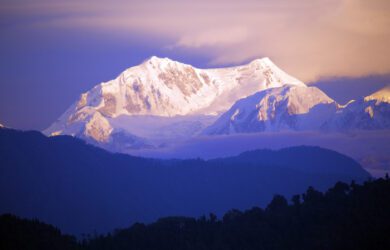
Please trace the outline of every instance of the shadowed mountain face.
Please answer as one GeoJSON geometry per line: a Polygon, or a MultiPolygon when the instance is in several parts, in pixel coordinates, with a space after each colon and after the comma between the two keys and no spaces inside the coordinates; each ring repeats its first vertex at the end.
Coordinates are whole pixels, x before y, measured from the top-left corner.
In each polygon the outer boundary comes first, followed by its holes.
{"type": "Polygon", "coordinates": [[[113,154],[86,144],[80,140],[67,136],[47,137],[38,132],[23,132],[0,128],[0,213],[10,212],[23,217],[36,217],[54,225],[67,232],[78,234],[96,231],[103,232],[128,225],[136,221],[149,222],[159,217],[173,215],[198,216],[212,212],[220,215],[232,208],[245,209],[257,205],[263,206],[269,202],[275,193],[290,196],[304,191],[310,185],[323,191],[338,181],[365,180],[370,176],[353,160],[336,152],[314,147],[296,147],[277,151],[261,150],[244,153],[236,157],[224,158],[206,161],[202,160],[161,160],[141,158],[118,154],[113,154]]]}

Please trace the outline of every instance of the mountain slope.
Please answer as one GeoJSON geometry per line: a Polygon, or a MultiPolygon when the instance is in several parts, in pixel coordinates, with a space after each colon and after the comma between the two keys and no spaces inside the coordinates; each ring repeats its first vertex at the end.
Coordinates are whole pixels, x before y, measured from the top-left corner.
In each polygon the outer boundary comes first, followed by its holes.
{"type": "Polygon", "coordinates": [[[268,131],[295,130],[312,130],[321,131],[323,130],[340,132],[341,131],[361,129],[386,129],[390,128],[390,94],[389,87],[383,89],[368,96],[355,101],[351,101],[343,106],[338,104],[324,93],[316,87],[296,86],[292,86],[286,85],[286,86],[264,90],[238,101],[214,123],[202,132],[207,135],[243,133],[248,133],[268,131]]]}
{"type": "Polygon", "coordinates": [[[170,149],[182,144],[200,135],[211,135],[290,130],[295,131],[310,130],[343,132],[356,129],[390,129],[390,86],[371,95],[341,106],[317,88],[308,86],[279,69],[269,58],[257,59],[245,65],[235,67],[211,69],[201,69],[165,58],[152,57],[139,65],[129,68],[120,74],[116,79],[102,83],[82,95],[60,118],[43,132],[47,135],[69,135],[80,138],[90,143],[114,152],[128,153],[136,151],[170,149]]]}
{"type": "MultiPolygon", "coordinates": [[[[64,134],[79,137],[101,143],[107,143],[112,142],[112,135],[117,132],[117,127],[113,125],[116,119],[121,117],[144,116],[170,117],[181,116],[214,116],[225,111],[238,99],[263,89],[282,86],[286,84],[305,86],[302,82],[290,76],[274,65],[270,59],[266,58],[255,60],[246,65],[228,68],[212,69],[200,69],[165,58],[152,57],[139,65],[128,69],[121,73],[116,79],[99,84],[89,91],[81,95],[79,100],[74,103],[57,121],[43,132],[48,135],[57,135],[64,134]]],[[[131,128],[122,128],[121,132],[136,136],[131,128]]],[[[188,122],[196,122],[199,120],[189,118],[188,122]]],[[[202,124],[198,132],[209,124],[202,124]]]]}
{"type": "Polygon", "coordinates": [[[32,220],[24,219],[9,214],[0,215],[0,249],[5,250],[28,249],[51,250],[82,250],[75,237],[68,235],[61,234],[61,231],[51,225],[39,221],[35,219],[32,220]]]}
{"type": "Polygon", "coordinates": [[[369,101],[375,100],[377,105],[378,104],[383,102],[386,103],[390,103],[390,85],[388,85],[381,89],[368,96],[363,99],[368,102],[369,101]]]}
{"type": "Polygon", "coordinates": [[[163,216],[174,215],[198,216],[212,212],[220,215],[233,207],[241,209],[267,204],[275,192],[288,196],[302,192],[310,185],[323,190],[339,181],[364,180],[370,176],[360,165],[350,158],[330,150],[308,147],[299,147],[278,151],[260,150],[235,157],[207,161],[201,160],[157,160],[110,153],[85,143],[78,139],[67,136],[47,137],[37,132],[23,132],[0,128],[0,213],[11,213],[24,217],[41,219],[58,227],[68,233],[89,233],[93,231],[104,232],[138,221],[149,222],[163,216]],[[286,159],[281,163],[280,158],[286,159]]]}
{"type": "Polygon", "coordinates": [[[209,250],[226,249],[269,250],[294,249],[304,250],[323,249],[352,249],[356,250],[379,249],[390,249],[390,240],[386,233],[390,231],[390,180],[386,178],[365,182],[362,186],[355,183],[338,183],[327,191],[323,193],[309,187],[304,194],[295,196],[290,204],[284,196],[276,195],[267,207],[262,208],[256,207],[243,211],[235,209],[230,210],[221,218],[216,218],[212,215],[199,218],[191,218],[178,216],[162,218],[155,222],[147,225],[138,223],[124,229],[118,230],[107,236],[96,237],[90,241],[88,250],[123,250],[134,249],[143,250],[158,249],[181,250],[192,250],[205,249],[209,250]]]}
{"type": "Polygon", "coordinates": [[[351,101],[341,109],[334,113],[332,117],[322,127],[329,130],[339,130],[337,131],[356,129],[386,129],[390,128],[390,86],[388,86],[370,95],[360,99],[351,101]]]}
{"type": "Polygon", "coordinates": [[[338,105],[333,100],[316,87],[296,86],[287,85],[282,87],[265,90],[248,97],[242,99],[238,101],[212,125],[203,131],[206,134],[223,134],[271,131],[289,129],[297,130],[308,129],[314,129],[318,127],[318,124],[322,124],[338,105]],[[314,107],[316,112],[311,112],[314,107]]]}

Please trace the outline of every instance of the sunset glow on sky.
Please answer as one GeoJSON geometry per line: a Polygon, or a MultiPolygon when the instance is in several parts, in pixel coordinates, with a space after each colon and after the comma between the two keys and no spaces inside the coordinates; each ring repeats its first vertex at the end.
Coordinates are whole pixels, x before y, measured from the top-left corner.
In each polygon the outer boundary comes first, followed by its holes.
{"type": "Polygon", "coordinates": [[[0,5],[0,28],[2,36],[0,43],[0,77],[2,81],[0,89],[0,121],[16,127],[42,129],[55,119],[82,92],[87,90],[96,84],[113,78],[126,68],[137,64],[151,55],[165,56],[201,67],[215,67],[245,63],[255,58],[267,56],[289,73],[306,82],[314,82],[325,79],[345,77],[355,79],[359,83],[354,93],[358,96],[368,94],[378,86],[390,82],[390,51],[387,47],[390,43],[390,2],[386,0],[365,1],[361,0],[352,0],[248,1],[179,1],[175,0],[161,1],[51,1],[41,0],[35,1],[21,0],[16,1],[3,1],[0,5]]]}

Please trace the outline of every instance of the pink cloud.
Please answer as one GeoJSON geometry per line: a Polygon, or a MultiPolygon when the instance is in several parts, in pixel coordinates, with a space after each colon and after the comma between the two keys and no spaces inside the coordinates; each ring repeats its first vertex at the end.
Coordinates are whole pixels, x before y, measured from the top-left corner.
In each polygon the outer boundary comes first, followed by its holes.
{"type": "Polygon", "coordinates": [[[177,47],[196,51],[209,50],[213,59],[210,64],[240,63],[256,57],[267,56],[289,72],[305,81],[311,81],[328,76],[357,76],[390,73],[390,51],[388,47],[390,41],[390,0],[331,0],[325,1],[315,0],[289,1],[285,0],[265,1],[224,1],[218,0],[180,1],[176,0],[160,1],[76,1],[56,2],[39,0],[32,2],[25,1],[21,4],[3,4],[0,8],[0,13],[32,15],[46,15],[52,17],[40,22],[39,27],[65,27],[103,31],[108,34],[125,33],[140,33],[154,35],[174,42],[165,46],[173,50],[177,47]]]}

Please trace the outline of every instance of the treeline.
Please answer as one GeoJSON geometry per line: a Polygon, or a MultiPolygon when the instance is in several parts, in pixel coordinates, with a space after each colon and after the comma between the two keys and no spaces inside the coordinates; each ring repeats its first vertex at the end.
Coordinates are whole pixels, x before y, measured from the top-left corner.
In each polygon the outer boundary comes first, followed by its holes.
{"type": "Polygon", "coordinates": [[[163,218],[154,223],[148,225],[137,223],[129,228],[118,230],[111,234],[89,237],[76,244],[73,237],[60,235],[58,230],[52,227],[36,221],[21,220],[9,215],[4,215],[0,217],[1,241],[0,249],[84,249],[88,250],[127,249],[191,250],[214,249],[222,250],[255,249],[390,249],[390,179],[386,178],[366,182],[360,185],[353,182],[349,184],[339,182],[325,193],[320,192],[310,187],[304,194],[294,196],[289,203],[283,196],[276,195],[265,209],[255,207],[246,211],[232,210],[219,219],[213,214],[199,218],[175,217],[163,218]],[[24,248],[14,246],[26,246],[24,248]]]}
{"type": "Polygon", "coordinates": [[[5,250],[47,250],[51,249],[56,250],[78,250],[83,248],[81,246],[74,236],[66,235],[62,234],[59,229],[47,224],[34,219],[33,220],[23,219],[10,214],[5,214],[0,216],[0,249],[5,250]]]}
{"type": "Polygon", "coordinates": [[[229,211],[219,220],[212,214],[198,219],[178,217],[163,218],[150,225],[136,224],[127,229],[117,231],[113,234],[99,237],[86,241],[84,246],[89,250],[118,249],[158,249],[162,250],[183,249],[193,250],[212,249],[224,250],[251,249],[311,249],[390,249],[390,182],[388,178],[367,182],[360,186],[353,182],[349,185],[340,182],[323,194],[310,187],[304,194],[294,196],[290,203],[282,196],[276,195],[267,207],[263,209],[256,207],[243,212],[236,210],[229,211]]]}
{"type": "Polygon", "coordinates": [[[0,214],[7,212],[16,214],[22,217],[35,217],[59,226],[66,232],[76,235],[92,231],[108,233],[117,228],[123,228],[140,221],[149,223],[167,215],[183,215],[197,217],[212,211],[220,217],[231,208],[246,209],[255,206],[265,207],[276,193],[290,197],[295,194],[304,192],[309,185],[323,192],[340,180],[349,184],[353,179],[360,183],[371,177],[354,159],[334,151],[317,147],[301,146],[282,149],[276,151],[263,149],[243,153],[237,156],[208,160],[197,159],[175,160],[151,159],[111,153],[87,144],[81,140],[68,136],[47,137],[36,131],[25,132],[0,128],[0,214]]]}

